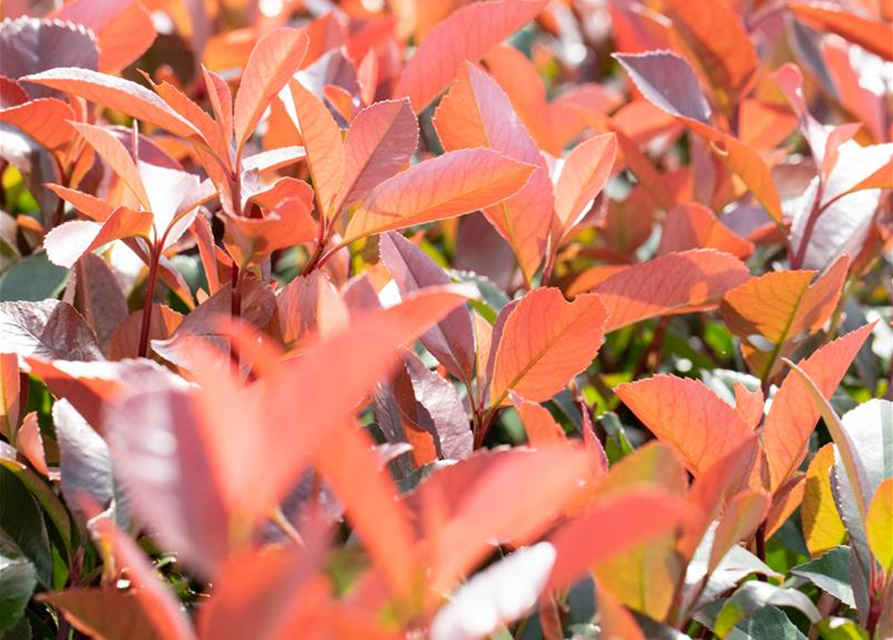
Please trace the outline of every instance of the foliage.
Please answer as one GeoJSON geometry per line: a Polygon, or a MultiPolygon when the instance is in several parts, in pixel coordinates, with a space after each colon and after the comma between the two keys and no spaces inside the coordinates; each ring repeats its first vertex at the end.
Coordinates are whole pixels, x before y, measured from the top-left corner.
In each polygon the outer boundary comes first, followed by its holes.
{"type": "Polygon", "coordinates": [[[891,361],[893,5],[887,0],[822,3],[721,0],[414,0],[311,2],[292,0],[6,0],[0,35],[0,640],[96,638],[106,640],[465,639],[826,638],[893,639],[893,417],[891,361]]]}

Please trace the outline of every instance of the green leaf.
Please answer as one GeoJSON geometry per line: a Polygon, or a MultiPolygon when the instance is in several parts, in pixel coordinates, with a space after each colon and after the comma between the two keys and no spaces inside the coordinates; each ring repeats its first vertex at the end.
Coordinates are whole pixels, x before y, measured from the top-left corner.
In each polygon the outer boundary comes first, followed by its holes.
{"type": "Polygon", "coordinates": [[[807,579],[820,589],[835,597],[852,608],[856,606],[850,575],[850,566],[852,551],[849,546],[839,546],[827,552],[814,560],[801,564],[791,570],[791,574],[807,579]]]}
{"type": "MultiPolygon", "coordinates": [[[[817,623],[822,617],[810,599],[804,594],[794,589],[779,587],[764,582],[752,581],[744,584],[726,601],[717,616],[714,630],[716,634],[722,638],[728,637],[733,628],[750,616],[769,605],[793,607],[805,614],[813,623],[817,623]]],[[[776,637],[768,634],[765,638],[776,637]]]]}
{"type": "Polygon", "coordinates": [[[610,465],[613,465],[618,462],[623,458],[633,452],[633,447],[628,438],[624,427],[617,415],[612,412],[608,412],[601,416],[598,421],[605,431],[607,435],[605,443],[605,449],[610,465]]]}
{"type": "Polygon", "coordinates": [[[62,290],[70,277],[70,270],[51,264],[43,251],[17,261],[0,276],[0,301],[38,301],[50,298],[55,298],[62,290]]]}
{"type": "Polygon", "coordinates": [[[6,550],[0,545],[0,632],[11,630],[20,620],[36,585],[36,576],[34,566],[26,559],[14,551],[6,550]]]}
{"type": "Polygon", "coordinates": [[[31,625],[25,616],[19,618],[18,622],[11,628],[4,632],[0,632],[0,640],[33,640],[39,636],[33,633],[31,625]]]}
{"type": "Polygon", "coordinates": [[[53,560],[46,528],[41,510],[36,500],[14,474],[5,467],[0,465],[0,538],[5,538],[16,550],[33,563],[39,580],[47,587],[52,586],[53,570],[53,560]]]}
{"type": "Polygon", "coordinates": [[[833,617],[821,621],[818,625],[819,632],[823,640],[869,640],[868,632],[853,621],[847,618],[833,617]]]}
{"type": "MultiPolygon", "coordinates": [[[[767,606],[757,611],[746,619],[736,625],[726,636],[729,640],[802,640],[808,640],[780,609],[773,606],[767,606]]],[[[702,608],[695,616],[696,620],[715,631],[716,617],[727,601],[719,600],[702,608]]]]}

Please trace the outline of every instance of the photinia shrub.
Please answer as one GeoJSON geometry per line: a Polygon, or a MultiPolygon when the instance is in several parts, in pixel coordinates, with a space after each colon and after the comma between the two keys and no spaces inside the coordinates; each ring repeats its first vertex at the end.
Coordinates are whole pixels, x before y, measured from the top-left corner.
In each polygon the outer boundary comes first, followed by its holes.
{"type": "Polygon", "coordinates": [[[6,0],[0,11],[0,640],[646,640],[893,640],[893,308],[893,5],[887,0],[744,2],[737,0],[259,0],[6,0]]]}

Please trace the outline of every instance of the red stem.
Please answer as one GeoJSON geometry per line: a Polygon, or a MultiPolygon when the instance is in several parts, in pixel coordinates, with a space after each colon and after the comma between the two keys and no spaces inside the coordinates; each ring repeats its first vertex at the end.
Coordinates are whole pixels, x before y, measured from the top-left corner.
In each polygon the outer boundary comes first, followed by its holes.
{"type": "Polygon", "coordinates": [[[148,279],[143,308],[141,332],[140,337],[138,355],[140,357],[146,357],[147,352],[155,285],[157,277],[157,270],[161,255],[160,248],[153,246],[150,252],[150,259],[148,279]]]}

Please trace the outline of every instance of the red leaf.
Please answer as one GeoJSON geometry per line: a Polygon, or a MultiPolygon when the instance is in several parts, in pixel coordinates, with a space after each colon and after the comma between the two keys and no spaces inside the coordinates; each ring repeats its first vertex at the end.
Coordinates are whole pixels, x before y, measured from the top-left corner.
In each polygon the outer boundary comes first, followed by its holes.
{"type": "MultiPolygon", "coordinates": [[[[769,466],[770,488],[775,493],[805,457],[807,442],[818,421],[820,414],[811,397],[806,383],[794,374],[789,372],[774,398],[763,429],[763,439],[769,466]]],[[[870,324],[849,333],[817,350],[810,356],[799,363],[800,368],[808,374],[826,398],[830,398],[840,383],[857,353],[875,326],[870,324]]]]}
{"type": "Polygon", "coordinates": [[[126,238],[139,237],[148,238],[152,227],[152,214],[139,212],[123,207],[117,207],[105,222],[79,221],[70,221],[52,230],[43,240],[49,260],[55,264],[71,268],[81,257],[113,241],[126,238]]]}
{"type": "Polygon", "coordinates": [[[587,368],[595,357],[603,341],[604,335],[603,328],[608,313],[597,295],[582,294],[569,303],[558,288],[540,288],[526,294],[508,316],[499,339],[490,388],[491,406],[498,406],[505,401],[511,390],[529,400],[546,401],[566,386],[573,377],[587,368]]]}
{"type": "Polygon", "coordinates": [[[753,434],[752,428],[745,424],[734,408],[723,401],[699,381],[667,375],[657,375],[652,378],[618,386],[615,390],[618,396],[656,437],[681,455],[691,473],[697,477],[704,470],[736,448],[753,434]]]}
{"type": "Polygon", "coordinates": [[[49,18],[82,25],[96,34],[99,51],[98,70],[107,73],[118,73],[135,61],[155,42],[156,31],[149,13],[138,0],[74,0],[61,6],[50,14],[49,18]]]}
{"type": "Polygon", "coordinates": [[[377,185],[405,168],[409,163],[418,143],[418,122],[408,100],[396,100],[376,103],[361,111],[353,121],[344,142],[345,162],[345,175],[335,210],[340,212],[365,198],[377,185]]]}
{"type": "Polygon", "coordinates": [[[725,110],[730,111],[737,105],[755,77],[759,62],[756,50],[740,17],[731,5],[724,3],[716,4],[709,0],[669,0],[667,8],[675,26],[681,33],[691,49],[695,59],[702,66],[714,89],[717,101],[725,110]]]}
{"type": "Polygon", "coordinates": [[[668,214],[664,226],[658,251],[659,255],[700,248],[710,248],[727,253],[744,260],[754,252],[754,245],[731,230],[708,208],[701,204],[690,203],[675,207],[668,214]]]}
{"type": "Polygon", "coordinates": [[[47,98],[32,101],[0,110],[0,122],[4,122],[14,126],[48,149],[53,150],[63,145],[73,137],[74,132],[68,121],[75,118],[73,111],[67,103],[54,98],[47,98]]]}
{"type": "Polygon", "coordinates": [[[611,174],[616,155],[617,141],[614,134],[604,134],[590,138],[574,147],[564,161],[555,188],[555,211],[561,230],[556,241],[560,241],[586,214],[596,196],[601,192],[611,174]]]}
{"type": "Polygon", "coordinates": [[[305,56],[308,45],[307,35],[302,29],[278,28],[264,35],[254,46],[244,70],[238,92],[235,98],[233,117],[236,148],[236,158],[240,158],[245,143],[253,132],[263,113],[271,101],[288,82],[297,69],[305,56]]]}
{"type": "Polygon", "coordinates": [[[837,34],[875,54],[889,61],[893,61],[893,44],[890,37],[890,23],[868,20],[858,16],[839,7],[828,5],[795,2],[788,5],[790,10],[799,18],[822,31],[829,31],[837,34]]]}
{"type": "Polygon", "coordinates": [[[22,357],[35,357],[51,360],[55,359],[92,361],[104,359],[100,348],[94,336],[78,312],[69,304],[55,300],[46,300],[38,302],[0,302],[0,332],[3,336],[3,352],[14,353],[22,357]]]}
{"type": "Polygon", "coordinates": [[[458,216],[496,204],[514,195],[525,185],[535,167],[515,161],[489,149],[465,149],[447,153],[414,166],[382,183],[362,202],[348,225],[342,245],[369,235],[458,216]]]}
{"type": "Polygon", "coordinates": [[[575,496],[580,482],[589,478],[591,461],[587,452],[571,447],[556,448],[545,451],[517,450],[479,452],[467,459],[437,471],[423,483],[409,499],[419,514],[427,514],[425,529],[428,540],[428,560],[432,568],[429,583],[433,589],[451,590],[460,578],[491,551],[493,542],[517,541],[524,543],[539,535],[560,515],[575,496]],[[496,498],[509,485],[526,499],[500,502],[496,498]]]}
{"type": "Polygon", "coordinates": [[[339,127],[325,105],[306,88],[296,80],[291,80],[289,86],[296,116],[295,123],[302,137],[308,165],[318,199],[320,215],[329,219],[333,218],[338,212],[334,209],[337,196],[343,185],[345,174],[344,150],[339,127]]]}
{"type": "Polygon", "coordinates": [[[318,225],[311,215],[307,202],[297,198],[289,198],[279,201],[275,208],[261,219],[230,216],[224,218],[226,225],[226,236],[225,241],[231,257],[243,268],[249,264],[260,262],[268,257],[275,251],[311,241],[316,238],[318,225]]]}
{"type": "Polygon", "coordinates": [[[538,15],[547,4],[547,0],[498,0],[482,4],[475,3],[457,11],[433,28],[404,69],[393,92],[395,98],[407,96],[411,99],[414,112],[421,113],[455,77],[465,61],[475,62],[487,54],[490,49],[508,37],[538,15]]]}
{"type": "Polygon", "coordinates": [[[275,327],[283,346],[288,350],[299,352],[304,351],[317,338],[327,338],[347,329],[350,323],[350,314],[344,301],[325,274],[317,269],[306,276],[298,276],[282,289],[276,297],[275,327]]]}
{"type": "Polygon", "coordinates": [[[549,590],[568,586],[577,578],[585,574],[595,564],[615,558],[639,545],[672,532],[681,524],[687,515],[686,505],[681,498],[656,490],[631,491],[620,497],[602,499],[583,515],[560,527],[549,539],[557,552],[557,558],[548,585],[549,590]]]}
{"type": "Polygon", "coordinates": [[[609,311],[609,317],[605,331],[610,332],[622,327],[648,318],[692,312],[713,307],[728,290],[744,282],[750,277],[747,267],[737,259],[727,254],[711,250],[693,250],[659,257],[647,262],[633,266],[611,275],[594,287],[609,311]]]}
{"type": "Polygon", "coordinates": [[[646,99],[662,110],[680,119],[683,123],[708,141],[714,153],[734,172],[739,176],[776,222],[782,222],[781,202],[768,168],[758,153],[734,137],[716,129],[709,124],[710,108],[700,90],[696,75],[690,66],[681,56],[664,51],[635,55],[614,54],[646,99]]]}
{"type": "Polygon", "coordinates": [[[401,599],[411,597],[418,579],[416,560],[414,556],[415,536],[410,526],[409,515],[403,503],[397,500],[397,492],[389,475],[381,467],[381,463],[373,450],[373,443],[366,432],[351,421],[335,424],[333,436],[338,439],[339,447],[319,447],[318,462],[320,472],[344,505],[348,517],[379,570],[384,574],[395,597],[401,599]]]}
{"type": "Polygon", "coordinates": [[[157,125],[176,135],[182,136],[187,139],[198,134],[194,126],[179,115],[155,94],[142,86],[124,79],[80,68],[55,68],[22,78],[22,80],[72,94],[121,112],[145,122],[157,125]]]}
{"type": "Polygon", "coordinates": [[[108,165],[111,170],[119,177],[130,190],[142,206],[147,210],[151,209],[150,201],[146,191],[139,171],[132,155],[122,143],[107,129],[103,127],[81,123],[70,123],[75,129],[108,165]]]}
{"type": "Polygon", "coordinates": [[[546,163],[535,143],[514,111],[507,97],[493,78],[467,62],[459,73],[459,77],[441,101],[435,113],[435,127],[444,148],[450,151],[466,148],[485,147],[536,167],[526,185],[515,195],[496,206],[485,209],[484,214],[512,248],[527,281],[531,281],[544,256],[553,218],[552,188],[546,163]]]}
{"type": "Polygon", "coordinates": [[[555,420],[547,409],[540,404],[526,400],[512,393],[512,401],[524,427],[529,444],[533,447],[539,449],[546,448],[566,442],[567,438],[563,429],[555,420]]]}
{"type": "MultiPolygon", "coordinates": [[[[470,385],[474,371],[474,342],[470,312],[463,306],[449,314],[439,323],[420,337],[421,342],[453,376],[470,385]]],[[[381,258],[396,282],[400,292],[404,295],[433,286],[442,286],[450,284],[450,278],[439,266],[420,249],[396,232],[380,235],[379,243],[381,258]]]]}

